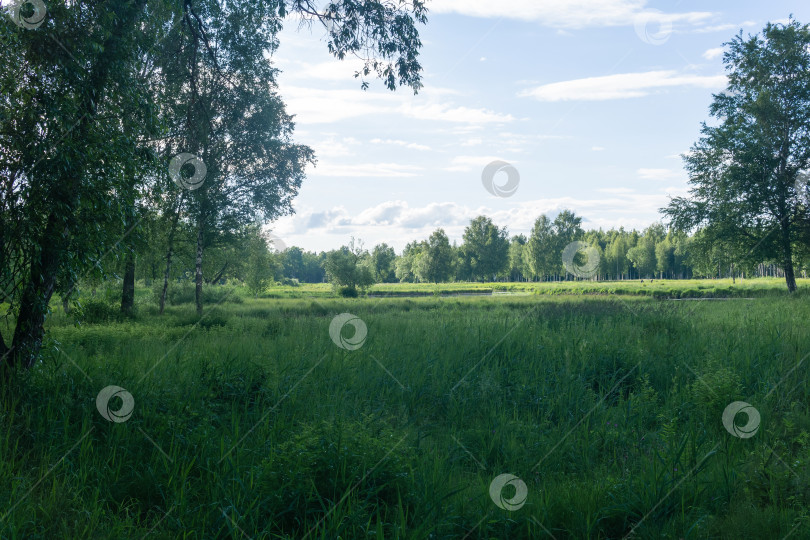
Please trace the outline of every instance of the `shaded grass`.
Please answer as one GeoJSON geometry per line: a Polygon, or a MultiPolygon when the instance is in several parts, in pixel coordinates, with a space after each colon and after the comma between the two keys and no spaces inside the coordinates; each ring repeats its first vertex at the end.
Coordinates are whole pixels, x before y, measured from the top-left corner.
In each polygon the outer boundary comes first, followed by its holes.
{"type": "Polygon", "coordinates": [[[170,306],[162,318],[144,308],[132,319],[77,326],[62,313],[53,314],[44,362],[2,389],[0,413],[0,535],[4,538],[102,537],[223,538],[503,538],[577,538],[717,538],[808,537],[810,414],[804,357],[810,350],[806,326],[810,305],[803,296],[708,302],[670,302],[647,297],[535,295],[531,296],[382,299],[264,299],[214,305],[200,321],[190,305],[170,306]],[[720,421],[724,406],[737,399],[753,404],[763,416],[759,432],[751,439],[732,438],[720,421]],[[135,413],[125,423],[109,423],[96,411],[95,396],[106,385],[120,385],[135,397],[135,413]],[[331,318],[344,311],[358,315],[368,326],[367,342],[357,351],[340,350],[328,337],[331,318]],[[513,513],[498,508],[487,494],[492,479],[507,471],[521,478],[528,486],[527,504],[513,513]]]}

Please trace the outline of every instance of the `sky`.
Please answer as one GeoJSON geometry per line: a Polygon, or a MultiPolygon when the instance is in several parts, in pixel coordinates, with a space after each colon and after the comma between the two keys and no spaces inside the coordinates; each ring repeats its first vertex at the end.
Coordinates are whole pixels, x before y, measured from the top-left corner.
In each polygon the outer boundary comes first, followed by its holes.
{"type": "Polygon", "coordinates": [[[680,157],[699,138],[701,122],[710,120],[708,110],[713,94],[724,89],[723,45],[740,32],[756,34],[769,22],[785,22],[791,14],[801,22],[810,22],[810,4],[802,2],[722,1],[647,2],[639,0],[431,0],[427,25],[420,27],[424,87],[416,96],[408,87],[391,92],[375,79],[365,92],[353,76],[359,61],[334,59],[327,51],[326,31],[320,26],[302,27],[288,20],[272,62],[280,69],[279,91],[296,123],[294,141],[311,146],[317,156],[294,202],[295,215],[282,217],[270,224],[278,248],[293,245],[312,251],[336,249],[355,236],[369,249],[383,241],[400,252],[409,241],[426,239],[436,228],[443,228],[451,240],[460,243],[464,229],[473,218],[484,213],[512,234],[528,234],[538,215],[553,217],[566,208],[583,217],[583,229],[642,228],[662,219],[659,209],[672,197],[688,194],[687,177],[680,157]]]}

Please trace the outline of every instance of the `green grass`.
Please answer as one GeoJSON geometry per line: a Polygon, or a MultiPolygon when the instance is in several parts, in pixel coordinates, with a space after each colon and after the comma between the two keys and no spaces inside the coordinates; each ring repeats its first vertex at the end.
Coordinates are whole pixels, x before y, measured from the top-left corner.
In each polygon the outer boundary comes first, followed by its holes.
{"type": "MultiPolygon", "coordinates": [[[[440,296],[466,294],[516,293],[563,295],[603,295],[607,294],[652,296],[662,298],[744,297],[780,296],[786,293],[785,281],[781,278],[758,278],[754,279],[725,279],[703,280],[651,280],[599,281],[527,282],[498,282],[476,283],[465,282],[443,283],[386,283],[373,285],[368,292],[371,296],[440,296]]],[[[302,284],[297,287],[274,286],[261,296],[267,298],[325,298],[337,296],[330,284],[302,284]]],[[[797,279],[799,291],[810,291],[810,279],[797,279]]],[[[193,290],[189,285],[185,301],[191,301],[193,290]]]]}
{"type": "MultiPolygon", "coordinates": [[[[190,304],[170,306],[161,318],[145,293],[135,318],[78,324],[55,307],[42,363],[0,390],[0,538],[237,538],[507,538],[622,538],[632,532],[639,538],[810,538],[810,412],[804,355],[810,352],[810,297],[803,292],[790,298],[779,290],[777,280],[747,281],[736,296],[758,298],[721,301],[674,301],[636,292],[636,296],[575,294],[594,284],[562,284],[566,295],[336,299],[325,286],[314,300],[298,288],[277,294],[303,297],[226,300],[197,319],[190,304]],[[732,401],[748,401],[762,414],[759,431],[748,440],[731,436],[721,422],[723,410],[732,401]],[[338,348],[328,336],[331,318],[344,311],[362,318],[369,332],[364,345],[353,352],[338,348]],[[504,472],[519,476],[529,489],[525,505],[512,513],[496,506],[487,492],[493,479],[504,472]],[[127,422],[110,423],[96,410],[96,394],[109,384],[125,388],[134,398],[135,410],[127,422]]],[[[731,284],[710,281],[681,283],[679,290],[726,290],[731,284]]]]}
{"type": "MultiPolygon", "coordinates": [[[[370,290],[370,294],[389,295],[393,296],[410,294],[435,295],[445,295],[469,293],[521,293],[563,295],[580,295],[584,294],[597,295],[607,294],[652,296],[660,298],[737,297],[783,295],[786,291],[785,280],[774,277],[733,281],[729,279],[705,280],[664,280],[586,281],[540,282],[442,283],[376,284],[370,290]]],[[[798,279],[797,284],[800,291],[810,291],[810,279],[798,279]]]]}

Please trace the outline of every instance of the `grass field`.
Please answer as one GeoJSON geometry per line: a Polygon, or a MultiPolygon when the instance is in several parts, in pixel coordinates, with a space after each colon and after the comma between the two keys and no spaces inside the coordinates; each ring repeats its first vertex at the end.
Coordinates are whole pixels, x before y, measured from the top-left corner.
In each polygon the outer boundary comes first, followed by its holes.
{"type": "MultiPolygon", "coordinates": [[[[785,294],[784,278],[762,278],[745,280],[718,279],[712,280],[651,280],[602,281],[524,282],[460,283],[408,283],[376,284],[370,288],[369,295],[376,296],[450,295],[492,293],[518,293],[566,295],[597,294],[652,296],[658,298],[703,298],[780,296],[785,294]]],[[[302,284],[297,287],[274,286],[264,296],[274,298],[312,298],[335,297],[333,287],[328,284],[302,284]]],[[[810,279],[796,279],[800,291],[810,291],[810,279]]]]}
{"type": "Polygon", "coordinates": [[[0,390],[0,538],[436,538],[810,538],[810,413],[806,355],[810,352],[810,283],[800,279],[800,293],[788,298],[781,280],[658,282],[650,283],[383,285],[374,290],[430,292],[431,297],[338,299],[322,285],[273,289],[266,298],[251,299],[238,290],[225,290],[198,320],[190,303],[175,304],[159,317],[148,289],[140,289],[137,316],[125,319],[86,308],[81,325],[54,306],[43,363],[0,390]],[[110,384],[121,387],[133,397],[132,417],[108,421],[99,411],[116,411],[127,402],[114,396],[107,409],[97,406],[98,393],[110,384]],[[745,438],[746,413],[724,428],[723,411],[734,401],[748,402],[762,417],[755,435],[745,438]],[[366,339],[353,351],[351,324],[330,337],[330,324],[341,312],[356,315],[368,329],[366,339]],[[436,297],[444,292],[481,289],[539,293],[522,295],[436,297]],[[493,481],[507,472],[519,478],[499,491],[493,481]],[[697,296],[729,299],[677,301],[697,296]]]}

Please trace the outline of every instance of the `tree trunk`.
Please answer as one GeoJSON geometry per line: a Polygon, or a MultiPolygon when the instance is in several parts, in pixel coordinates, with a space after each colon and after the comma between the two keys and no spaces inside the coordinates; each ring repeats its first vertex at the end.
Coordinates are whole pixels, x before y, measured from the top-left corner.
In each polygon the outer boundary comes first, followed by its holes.
{"type": "Polygon", "coordinates": [[[790,231],[789,224],[785,221],[783,221],[781,231],[781,239],[784,261],[784,274],[788,290],[791,293],[795,292],[797,287],[796,286],[792,256],[792,249],[790,239],[790,231]]]}
{"type": "Polygon", "coordinates": [[[128,246],[125,261],[125,270],[124,274],[121,304],[121,312],[127,314],[131,314],[134,307],[135,285],[135,259],[134,252],[131,245],[128,246]]]}
{"type": "Polygon", "coordinates": [[[27,369],[33,365],[40,351],[44,335],[44,324],[49,304],[55,288],[56,277],[62,262],[68,241],[66,238],[68,231],[65,217],[58,217],[53,211],[49,217],[47,226],[42,238],[39,255],[32,259],[30,278],[23,290],[11,350],[7,350],[4,354],[7,358],[6,362],[11,367],[18,365],[27,369]]]}
{"type": "MultiPolygon", "coordinates": [[[[57,187],[49,194],[54,203],[42,236],[36,240],[37,249],[33,254],[29,278],[23,289],[11,347],[0,345],[5,366],[12,367],[18,365],[26,369],[31,367],[38,357],[44,336],[44,324],[56,283],[56,278],[64,263],[70,241],[70,231],[78,201],[78,188],[85,171],[79,155],[70,157],[78,157],[71,171],[54,183],[57,187]]],[[[84,141],[88,139],[89,129],[96,119],[97,105],[104,97],[103,91],[109,80],[109,74],[114,65],[114,60],[121,55],[123,45],[138,15],[144,8],[146,0],[137,0],[121,9],[110,33],[99,49],[105,52],[100,55],[89,73],[86,86],[81,91],[81,101],[75,115],[80,118],[72,129],[74,141],[84,141]]]]}
{"type": "Polygon", "coordinates": [[[159,301],[159,314],[163,315],[164,311],[172,262],[174,237],[179,217],[179,207],[173,218],[167,240],[168,248],[167,246],[166,265],[164,276],[163,285],[159,301]]]}
{"type": "Polygon", "coordinates": [[[202,296],[203,288],[203,274],[202,269],[203,247],[203,242],[202,219],[201,219],[198,226],[198,232],[196,246],[195,277],[195,291],[196,309],[198,316],[202,316],[203,308],[203,300],[202,296]]]}

